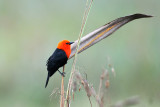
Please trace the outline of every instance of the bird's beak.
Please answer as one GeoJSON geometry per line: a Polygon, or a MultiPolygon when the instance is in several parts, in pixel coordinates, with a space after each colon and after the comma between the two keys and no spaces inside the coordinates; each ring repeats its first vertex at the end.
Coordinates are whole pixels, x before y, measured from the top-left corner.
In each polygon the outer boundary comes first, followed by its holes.
{"type": "Polygon", "coordinates": [[[69,45],[73,44],[75,42],[69,42],[69,45]]]}

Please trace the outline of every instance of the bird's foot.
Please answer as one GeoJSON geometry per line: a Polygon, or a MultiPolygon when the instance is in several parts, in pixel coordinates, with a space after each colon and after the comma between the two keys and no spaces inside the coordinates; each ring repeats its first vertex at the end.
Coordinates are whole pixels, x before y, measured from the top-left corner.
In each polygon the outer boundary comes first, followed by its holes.
{"type": "Polygon", "coordinates": [[[61,72],[58,70],[61,75],[61,76],[65,77],[66,72],[65,74],[65,72],[61,72]]]}
{"type": "Polygon", "coordinates": [[[65,74],[65,72],[61,72],[61,76],[65,77],[66,72],[65,74]]]}

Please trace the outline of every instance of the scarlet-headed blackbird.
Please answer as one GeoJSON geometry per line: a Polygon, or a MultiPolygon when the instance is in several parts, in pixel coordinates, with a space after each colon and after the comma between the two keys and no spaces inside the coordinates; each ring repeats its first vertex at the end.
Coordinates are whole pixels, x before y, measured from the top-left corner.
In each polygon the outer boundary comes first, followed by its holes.
{"type": "Polygon", "coordinates": [[[62,40],[64,41],[59,42],[57,47],[53,54],[50,56],[48,60],[46,65],[47,65],[48,74],[45,87],[46,88],[49,81],[49,78],[58,70],[61,75],[64,76],[64,73],[60,72],[58,69],[66,64],[69,57],[71,53],[71,44],[75,42],[71,42],[67,40],[62,40]]]}

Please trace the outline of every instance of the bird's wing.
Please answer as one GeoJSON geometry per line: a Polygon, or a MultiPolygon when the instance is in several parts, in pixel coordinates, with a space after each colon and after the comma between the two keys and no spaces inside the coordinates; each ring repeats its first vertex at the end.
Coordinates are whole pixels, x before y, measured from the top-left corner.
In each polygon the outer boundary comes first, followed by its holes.
{"type": "Polygon", "coordinates": [[[60,67],[64,65],[64,63],[65,65],[68,59],[65,52],[64,51],[60,49],[56,49],[54,53],[51,55],[47,61],[47,64],[46,65],[52,64],[53,67],[53,63],[54,64],[60,67]]]}

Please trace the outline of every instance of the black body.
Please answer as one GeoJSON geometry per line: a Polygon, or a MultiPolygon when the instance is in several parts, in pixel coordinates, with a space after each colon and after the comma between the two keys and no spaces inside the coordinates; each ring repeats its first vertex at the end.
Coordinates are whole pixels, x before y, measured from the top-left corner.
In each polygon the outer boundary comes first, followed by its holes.
{"type": "Polygon", "coordinates": [[[65,51],[62,50],[57,48],[54,52],[49,58],[46,65],[47,65],[48,75],[46,82],[45,88],[46,86],[47,88],[47,86],[49,79],[58,69],[66,64],[68,59],[66,54],[65,51]]]}

